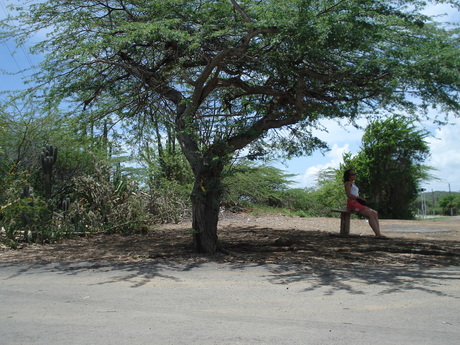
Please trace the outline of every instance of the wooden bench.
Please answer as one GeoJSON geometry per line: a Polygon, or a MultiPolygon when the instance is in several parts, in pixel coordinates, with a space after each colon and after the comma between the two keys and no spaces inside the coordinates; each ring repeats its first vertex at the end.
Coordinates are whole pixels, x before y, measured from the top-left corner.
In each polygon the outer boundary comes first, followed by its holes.
{"type": "Polygon", "coordinates": [[[340,213],[341,217],[340,228],[340,236],[350,236],[350,224],[351,214],[357,214],[354,212],[350,211],[347,209],[332,209],[331,212],[335,212],[340,213]]]}

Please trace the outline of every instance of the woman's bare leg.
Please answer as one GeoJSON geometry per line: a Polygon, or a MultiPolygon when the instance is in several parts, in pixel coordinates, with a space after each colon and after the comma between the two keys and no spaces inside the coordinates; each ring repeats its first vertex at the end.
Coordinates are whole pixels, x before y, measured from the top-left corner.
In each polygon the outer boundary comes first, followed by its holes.
{"type": "Polygon", "coordinates": [[[382,237],[380,230],[378,215],[378,212],[370,208],[368,208],[364,210],[359,213],[369,219],[369,224],[374,232],[376,237],[382,237]]]}

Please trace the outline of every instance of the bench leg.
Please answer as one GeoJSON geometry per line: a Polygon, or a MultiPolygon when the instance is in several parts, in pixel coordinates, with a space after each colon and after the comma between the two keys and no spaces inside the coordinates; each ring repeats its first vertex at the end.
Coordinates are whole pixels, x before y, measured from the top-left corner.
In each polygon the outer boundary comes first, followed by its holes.
{"type": "Polygon", "coordinates": [[[350,222],[351,214],[349,213],[341,213],[340,236],[341,235],[345,235],[345,236],[350,234],[350,222]]]}

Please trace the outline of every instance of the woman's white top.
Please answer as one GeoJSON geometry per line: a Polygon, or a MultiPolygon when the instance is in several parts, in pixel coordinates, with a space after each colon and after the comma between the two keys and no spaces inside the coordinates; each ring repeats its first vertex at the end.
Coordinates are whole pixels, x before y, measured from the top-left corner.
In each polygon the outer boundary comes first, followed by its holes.
{"type": "Polygon", "coordinates": [[[350,193],[355,196],[359,196],[359,188],[353,183],[351,184],[350,193]]]}

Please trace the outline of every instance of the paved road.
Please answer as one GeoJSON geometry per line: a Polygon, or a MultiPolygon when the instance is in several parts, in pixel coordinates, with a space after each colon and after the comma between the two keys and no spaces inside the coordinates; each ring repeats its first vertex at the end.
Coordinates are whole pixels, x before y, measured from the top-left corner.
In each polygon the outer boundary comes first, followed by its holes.
{"type": "Polygon", "coordinates": [[[169,344],[205,345],[214,344],[380,344],[458,344],[460,337],[460,271],[458,267],[437,269],[351,268],[314,270],[303,265],[205,264],[171,264],[135,263],[131,264],[89,263],[15,264],[0,262],[0,345],[35,344],[59,345],[66,344],[104,345],[169,344]]]}

